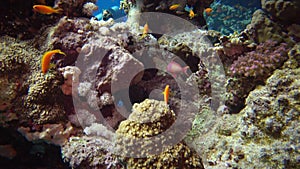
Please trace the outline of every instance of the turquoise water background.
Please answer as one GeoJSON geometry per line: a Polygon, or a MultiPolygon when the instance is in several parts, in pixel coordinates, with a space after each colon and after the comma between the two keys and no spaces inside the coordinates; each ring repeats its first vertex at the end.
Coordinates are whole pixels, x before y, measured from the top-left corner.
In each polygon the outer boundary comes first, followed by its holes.
{"type": "Polygon", "coordinates": [[[105,9],[107,9],[113,6],[119,6],[120,4],[120,0],[97,0],[96,5],[98,6],[98,10],[94,12],[94,16],[100,13],[103,13],[101,12],[105,9]]]}

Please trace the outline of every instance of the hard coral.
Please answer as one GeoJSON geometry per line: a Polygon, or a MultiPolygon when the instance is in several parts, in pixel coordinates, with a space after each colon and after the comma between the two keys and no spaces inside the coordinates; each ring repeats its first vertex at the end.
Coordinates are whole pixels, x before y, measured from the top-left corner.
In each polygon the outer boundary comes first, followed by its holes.
{"type": "MultiPolygon", "coordinates": [[[[68,16],[76,16],[78,17],[86,14],[86,10],[84,6],[84,4],[89,3],[93,3],[97,1],[95,0],[75,0],[77,1],[71,0],[57,0],[55,4],[55,6],[63,9],[63,14],[67,15],[68,16]]],[[[89,6],[92,8],[94,8],[94,5],[89,6]]]]}
{"type": "Polygon", "coordinates": [[[286,48],[286,44],[282,43],[278,46],[276,45],[277,43],[273,41],[270,40],[257,46],[257,48],[253,51],[247,53],[243,56],[238,58],[231,66],[230,70],[232,75],[234,76],[241,77],[251,77],[260,78],[267,77],[276,69],[283,64],[283,62],[287,60],[288,59],[287,54],[286,48]]]}
{"type": "Polygon", "coordinates": [[[62,83],[62,77],[57,74],[48,73],[45,75],[41,73],[34,73],[29,80],[30,85],[28,90],[28,94],[23,98],[24,103],[21,103],[25,106],[21,108],[29,118],[35,123],[42,124],[59,120],[63,119],[65,113],[63,109],[63,103],[58,101],[59,96],[63,96],[60,87],[62,83]]]}
{"type": "Polygon", "coordinates": [[[167,105],[163,102],[146,99],[145,101],[139,104],[134,104],[132,113],[129,118],[121,123],[117,131],[117,147],[116,151],[124,157],[129,156],[129,158],[126,158],[128,168],[138,169],[139,168],[146,168],[153,165],[156,168],[166,167],[167,168],[176,168],[179,166],[182,168],[196,168],[200,169],[203,168],[201,158],[184,143],[180,142],[174,145],[168,141],[176,139],[176,132],[172,133],[168,138],[162,135],[174,122],[176,117],[173,111],[169,109],[167,105]],[[136,146],[139,146],[138,150],[136,146]],[[134,157],[140,157],[138,159],[134,157]],[[142,141],[137,141],[141,139],[142,141]]]}
{"type": "Polygon", "coordinates": [[[279,20],[280,23],[285,24],[289,24],[293,23],[300,24],[300,20],[299,17],[294,13],[297,13],[300,7],[300,2],[297,0],[288,0],[290,1],[282,0],[262,0],[262,8],[268,12],[273,17],[279,20]]]}
{"type": "Polygon", "coordinates": [[[288,43],[289,46],[293,45],[296,42],[290,38],[282,26],[270,18],[267,13],[260,9],[259,9],[254,12],[250,25],[247,25],[247,29],[245,30],[256,43],[260,43],[264,42],[268,40],[273,40],[279,42],[283,42],[288,43]]]}

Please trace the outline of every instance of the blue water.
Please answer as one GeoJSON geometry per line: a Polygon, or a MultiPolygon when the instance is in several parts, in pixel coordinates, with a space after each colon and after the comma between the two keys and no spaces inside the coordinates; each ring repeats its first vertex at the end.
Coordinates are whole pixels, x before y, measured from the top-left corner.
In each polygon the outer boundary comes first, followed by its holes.
{"type": "Polygon", "coordinates": [[[102,14],[104,10],[106,10],[110,12],[111,16],[114,20],[119,20],[117,21],[123,22],[127,20],[127,19],[126,15],[124,11],[119,9],[120,3],[120,1],[118,0],[98,0],[96,3],[97,7],[98,5],[98,10],[93,13],[93,14],[98,20],[102,20],[102,19],[106,20],[108,19],[107,17],[104,19],[102,14]]]}
{"type": "Polygon", "coordinates": [[[103,13],[101,12],[105,9],[107,9],[113,6],[120,6],[120,0],[97,0],[96,5],[98,6],[98,10],[94,12],[94,16],[100,13],[103,13]]]}

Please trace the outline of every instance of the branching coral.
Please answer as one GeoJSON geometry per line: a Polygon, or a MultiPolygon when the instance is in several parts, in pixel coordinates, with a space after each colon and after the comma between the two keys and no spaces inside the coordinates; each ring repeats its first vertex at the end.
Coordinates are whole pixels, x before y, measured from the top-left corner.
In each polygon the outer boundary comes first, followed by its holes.
{"type": "Polygon", "coordinates": [[[283,62],[287,60],[288,59],[287,54],[286,48],[286,44],[282,43],[278,46],[277,46],[275,41],[270,41],[270,40],[257,46],[256,50],[247,53],[243,56],[238,58],[231,66],[230,70],[232,75],[234,76],[241,77],[253,77],[258,78],[267,77],[276,69],[283,64],[283,62]]]}

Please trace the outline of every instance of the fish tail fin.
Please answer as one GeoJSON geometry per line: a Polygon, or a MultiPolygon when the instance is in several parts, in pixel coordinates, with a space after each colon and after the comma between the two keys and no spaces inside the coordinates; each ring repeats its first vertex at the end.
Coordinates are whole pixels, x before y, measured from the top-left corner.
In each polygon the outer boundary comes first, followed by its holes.
{"type": "Polygon", "coordinates": [[[58,53],[61,54],[65,56],[67,55],[63,52],[61,51],[58,53]]]}
{"type": "Polygon", "coordinates": [[[187,71],[190,67],[189,66],[185,66],[183,69],[183,72],[188,76],[189,76],[187,72],[187,71]]]}
{"type": "Polygon", "coordinates": [[[60,14],[64,11],[63,10],[62,8],[57,8],[56,10],[55,8],[55,13],[60,14]]]}

